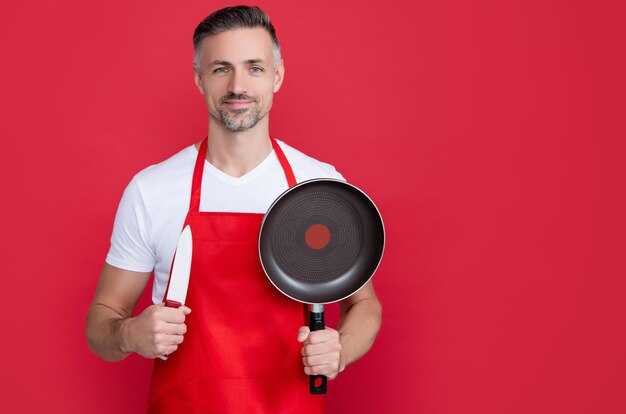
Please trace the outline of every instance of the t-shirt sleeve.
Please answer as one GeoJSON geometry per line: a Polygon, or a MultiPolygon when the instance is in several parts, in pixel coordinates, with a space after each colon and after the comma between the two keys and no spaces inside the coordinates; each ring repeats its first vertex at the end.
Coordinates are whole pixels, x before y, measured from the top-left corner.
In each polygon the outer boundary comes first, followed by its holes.
{"type": "Polygon", "coordinates": [[[154,268],[156,255],[149,242],[150,222],[137,180],[133,179],[126,188],[119,204],[114,223],[110,248],[105,261],[113,266],[127,270],[139,272],[151,272],[154,268]]]}

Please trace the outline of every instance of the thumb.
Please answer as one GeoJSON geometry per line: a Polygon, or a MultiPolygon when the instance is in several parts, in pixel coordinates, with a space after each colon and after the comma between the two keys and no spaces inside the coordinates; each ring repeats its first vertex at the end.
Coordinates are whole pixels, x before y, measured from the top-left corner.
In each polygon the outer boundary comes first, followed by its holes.
{"type": "Polygon", "coordinates": [[[299,328],[298,332],[298,336],[297,338],[298,342],[303,342],[307,339],[310,332],[310,331],[309,327],[305,326],[303,326],[299,328]]]}

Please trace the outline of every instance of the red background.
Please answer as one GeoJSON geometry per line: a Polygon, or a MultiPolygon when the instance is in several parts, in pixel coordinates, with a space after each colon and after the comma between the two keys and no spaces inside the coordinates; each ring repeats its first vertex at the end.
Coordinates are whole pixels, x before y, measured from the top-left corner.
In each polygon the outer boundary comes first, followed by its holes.
{"type": "MultiPolygon", "coordinates": [[[[308,3],[259,1],[275,23],[286,63],[286,77],[271,114],[271,134],[317,158],[333,164],[353,183],[363,188],[381,208],[388,234],[387,251],[374,282],[384,308],[383,326],[373,350],[329,385],[328,411],[428,413],[626,413],[626,342],[624,209],[625,115],[624,2],[544,1],[335,2],[325,0],[308,3]]],[[[107,252],[117,202],[133,174],[205,136],[207,119],[205,106],[192,81],[192,31],[201,19],[227,2],[111,1],[104,3],[64,0],[3,3],[0,22],[1,247],[2,336],[0,342],[0,408],[3,412],[134,413],[143,411],[151,364],[136,355],[116,365],[103,362],[89,352],[84,335],[84,320],[107,252]]]]}

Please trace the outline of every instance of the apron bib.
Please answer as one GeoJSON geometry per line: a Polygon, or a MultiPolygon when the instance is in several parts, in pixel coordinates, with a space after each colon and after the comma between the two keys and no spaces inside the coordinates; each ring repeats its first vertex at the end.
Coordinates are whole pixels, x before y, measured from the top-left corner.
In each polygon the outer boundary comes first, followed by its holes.
{"type": "MultiPolygon", "coordinates": [[[[281,294],[270,282],[263,271],[258,254],[258,238],[264,214],[243,213],[199,212],[202,177],[206,155],[207,139],[200,146],[193,174],[190,207],[184,225],[190,224],[193,237],[193,256],[186,304],[193,312],[186,317],[187,331],[182,344],[167,360],[155,359],[148,401],[148,413],[324,413],[324,400],[322,396],[309,394],[309,379],[303,370],[300,343],[296,340],[298,328],[304,324],[303,305],[281,294]]],[[[272,139],[272,145],[278,157],[290,187],[297,184],[291,168],[279,145],[272,139]]]]}

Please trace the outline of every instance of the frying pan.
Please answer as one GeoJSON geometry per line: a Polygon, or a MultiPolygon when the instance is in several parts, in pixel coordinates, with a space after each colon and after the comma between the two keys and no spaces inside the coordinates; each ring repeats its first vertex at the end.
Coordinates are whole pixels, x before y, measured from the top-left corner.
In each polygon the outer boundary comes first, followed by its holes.
{"type": "MultiPolygon", "coordinates": [[[[385,242],[384,226],[378,209],[365,193],[353,185],[334,179],[315,179],[302,182],[288,189],[277,198],[269,208],[262,223],[259,238],[259,254],[262,266],[271,283],[281,292],[292,299],[310,305],[309,324],[311,331],[324,329],[324,304],[340,301],[357,292],[371,279],[381,261],[385,242]]],[[[315,394],[325,394],[327,389],[327,378],[321,375],[311,375],[310,380],[310,393],[315,394]]]]}

